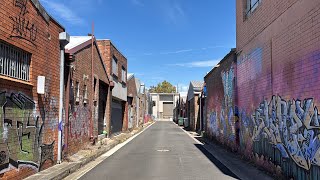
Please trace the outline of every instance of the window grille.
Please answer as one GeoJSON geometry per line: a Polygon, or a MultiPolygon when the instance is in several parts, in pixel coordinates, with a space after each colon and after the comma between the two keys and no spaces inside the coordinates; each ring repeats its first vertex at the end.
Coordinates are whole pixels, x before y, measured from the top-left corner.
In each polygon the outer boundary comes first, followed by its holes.
{"type": "Polygon", "coordinates": [[[24,51],[11,45],[6,44],[2,42],[0,42],[0,75],[2,75],[21,80],[26,81],[30,81],[30,70],[31,54],[24,51]]]}

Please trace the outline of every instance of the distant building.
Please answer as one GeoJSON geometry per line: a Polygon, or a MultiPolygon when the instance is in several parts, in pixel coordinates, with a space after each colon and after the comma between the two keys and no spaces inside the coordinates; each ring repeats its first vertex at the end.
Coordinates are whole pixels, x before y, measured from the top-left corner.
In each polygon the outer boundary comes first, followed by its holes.
{"type": "Polygon", "coordinates": [[[174,111],[176,101],[179,99],[179,93],[150,93],[151,98],[153,107],[152,110],[152,115],[157,119],[166,119],[173,118],[173,109],[174,111]]]}
{"type": "Polygon", "coordinates": [[[202,81],[191,81],[189,87],[187,98],[187,116],[189,124],[189,127],[190,129],[195,131],[199,129],[200,127],[199,111],[199,107],[198,103],[199,97],[201,93],[204,82],[202,81]]]}

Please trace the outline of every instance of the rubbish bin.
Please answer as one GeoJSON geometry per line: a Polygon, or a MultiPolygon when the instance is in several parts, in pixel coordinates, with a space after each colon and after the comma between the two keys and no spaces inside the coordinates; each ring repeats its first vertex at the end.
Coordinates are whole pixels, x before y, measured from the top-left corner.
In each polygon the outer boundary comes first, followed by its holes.
{"type": "Polygon", "coordinates": [[[187,128],[189,127],[189,122],[188,118],[183,118],[184,122],[184,127],[187,128]]]}
{"type": "Polygon", "coordinates": [[[181,117],[179,117],[178,120],[178,124],[179,126],[183,126],[184,122],[184,119],[181,117]]]}

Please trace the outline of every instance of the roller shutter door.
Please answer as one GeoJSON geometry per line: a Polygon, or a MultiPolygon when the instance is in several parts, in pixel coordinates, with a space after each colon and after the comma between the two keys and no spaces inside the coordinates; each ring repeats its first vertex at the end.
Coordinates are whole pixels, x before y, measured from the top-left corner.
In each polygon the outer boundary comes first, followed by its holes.
{"type": "Polygon", "coordinates": [[[123,112],[122,105],[121,101],[113,100],[112,102],[112,106],[111,123],[111,132],[112,134],[116,134],[120,133],[122,129],[123,119],[123,112]]]}
{"type": "Polygon", "coordinates": [[[168,118],[173,117],[173,109],[174,105],[173,107],[173,102],[163,102],[163,118],[168,118]]]}

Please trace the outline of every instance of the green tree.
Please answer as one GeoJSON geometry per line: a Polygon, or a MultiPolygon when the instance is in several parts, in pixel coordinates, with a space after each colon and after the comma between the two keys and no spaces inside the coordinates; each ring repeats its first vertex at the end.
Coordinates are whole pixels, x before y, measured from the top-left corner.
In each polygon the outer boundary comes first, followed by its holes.
{"type": "Polygon", "coordinates": [[[160,83],[156,86],[151,86],[149,91],[151,92],[149,93],[175,93],[176,91],[176,87],[174,86],[170,83],[166,81],[162,81],[164,82],[160,83]]]}

